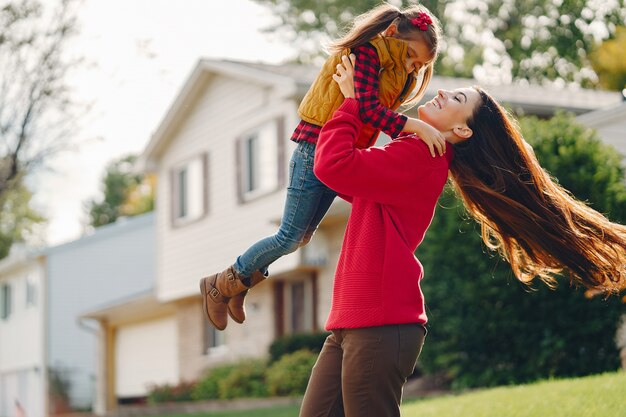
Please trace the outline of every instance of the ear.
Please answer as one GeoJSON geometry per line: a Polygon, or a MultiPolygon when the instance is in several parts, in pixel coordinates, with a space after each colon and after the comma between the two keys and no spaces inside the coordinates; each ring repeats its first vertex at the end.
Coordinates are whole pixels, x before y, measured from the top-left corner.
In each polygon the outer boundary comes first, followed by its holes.
{"type": "Polygon", "coordinates": [[[473,134],[473,132],[471,128],[470,128],[466,125],[460,125],[462,126],[457,126],[452,129],[453,133],[458,137],[463,140],[466,140],[470,138],[473,134]]]}
{"type": "Polygon", "coordinates": [[[391,23],[387,29],[383,32],[384,36],[390,37],[394,37],[398,33],[397,26],[395,23],[391,23]]]}

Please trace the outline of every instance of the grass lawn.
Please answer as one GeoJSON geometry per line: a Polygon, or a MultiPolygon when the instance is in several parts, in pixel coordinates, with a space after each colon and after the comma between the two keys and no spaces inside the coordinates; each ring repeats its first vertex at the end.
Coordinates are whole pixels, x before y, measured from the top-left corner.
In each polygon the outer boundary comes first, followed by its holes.
{"type": "MultiPolygon", "coordinates": [[[[480,390],[462,394],[405,402],[402,407],[402,417],[616,417],[626,417],[626,371],[581,378],[544,381],[527,385],[480,390]]],[[[189,414],[184,417],[297,417],[299,407],[295,406],[270,408],[271,409],[195,414],[189,414]]],[[[182,415],[172,415],[167,417],[183,417],[182,415]]]]}
{"type": "Polygon", "coordinates": [[[626,417],[626,371],[581,378],[545,381],[528,385],[495,388],[454,396],[442,397],[403,404],[402,411],[403,417],[514,417],[626,417]]]}

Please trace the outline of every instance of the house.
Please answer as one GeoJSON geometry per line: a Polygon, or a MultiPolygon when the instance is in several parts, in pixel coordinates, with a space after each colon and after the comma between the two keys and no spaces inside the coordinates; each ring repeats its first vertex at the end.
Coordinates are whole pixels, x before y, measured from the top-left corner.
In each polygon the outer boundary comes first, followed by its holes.
{"type": "MultiPolygon", "coordinates": [[[[197,380],[207,368],[246,357],[264,357],[272,340],[287,334],[322,330],[329,310],[333,276],[350,207],[340,199],[336,200],[309,245],[275,262],[270,268],[271,278],[254,288],[246,299],[248,318],[242,326],[233,322],[221,333],[208,325],[204,319],[198,282],[201,277],[220,271],[235,261],[235,257],[260,238],[275,233],[282,213],[289,174],[289,157],[295,146],[288,138],[298,122],[297,107],[317,72],[316,68],[293,65],[270,65],[222,60],[203,59],[199,61],[152,136],[141,157],[143,169],[158,175],[156,210],[156,281],[154,297],[147,295],[85,313],[81,317],[98,320],[100,328],[102,382],[99,386],[97,412],[105,413],[122,404],[142,401],[149,389],[149,380],[136,375],[150,375],[158,384],[197,380]],[[130,318],[139,311],[142,315],[136,321],[130,318]]],[[[618,94],[591,91],[547,91],[542,86],[489,86],[490,92],[516,110],[547,117],[558,107],[579,114],[619,102],[618,94]]],[[[471,80],[435,77],[428,88],[427,97],[433,96],[439,88],[450,89],[475,83],[471,80]]]]}
{"type": "Polygon", "coordinates": [[[45,278],[45,259],[34,251],[30,251],[21,246],[14,245],[9,256],[0,262],[0,415],[8,417],[16,415],[16,400],[31,417],[46,416],[48,410],[46,400],[47,380],[45,340],[46,283],[45,278]]]}
{"type": "Polygon", "coordinates": [[[74,409],[92,409],[96,392],[96,345],[98,328],[78,319],[79,314],[119,299],[149,293],[155,283],[155,247],[154,214],[150,213],[98,228],[91,234],[72,242],[33,252],[24,251],[12,253],[8,258],[0,261],[0,397],[0,416],[15,417],[15,400],[19,400],[29,417],[41,417],[74,409]]]}
{"type": "Polygon", "coordinates": [[[577,120],[588,127],[596,129],[603,142],[613,146],[624,156],[626,156],[626,95],[621,102],[607,108],[601,108],[578,116],[577,120]]]}

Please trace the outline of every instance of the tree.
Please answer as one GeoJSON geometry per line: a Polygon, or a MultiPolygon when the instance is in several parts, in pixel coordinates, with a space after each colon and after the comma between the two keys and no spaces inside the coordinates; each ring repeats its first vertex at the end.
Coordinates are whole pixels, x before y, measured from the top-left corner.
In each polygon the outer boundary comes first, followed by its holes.
{"type": "Polygon", "coordinates": [[[32,194],[25,186],[21,185],[18,187],[13,187],[5,193],[0,210],[0,259],[7,256],[14,242],[19,241],[24,241],[36,234],[35,226],[42,223],[46,220],[29,205],[32,194]]]}
{"type": "MultiPolygon", "coordinates": [[[[439,207],[424,241],[416,253],[426,269],[423,284],[431,326],[420,362],[426,372],[445,372],[457,387],[522,383],[542,378],[579,376],[618,369],[619,357],[614,338],[623,306],[618,297],[586,299],[582,289],[571,287],[564,277],[554,291],[538,281],[528,288],[514,277],[508,264],[483,248],[477,223],[468,221],[460,203],[449,187],[441,198],[439,207]]],[[[525,138],[531,143],[542,166],[579,199],[586,200],[597,210],[607,214],[613,221],[624,222],[626,218],[626,188],[623,181],[624,171],[620,164],[620,158],[614,149],[601,143],[595,133],[575,123],[572,116],[559,114],[550,120],[522,119],[521,125],[525,138]]]]}
{"type": "Polygon", "coordinates": [[[39,0],[17,0],[2,3],[0,7],[0,60],[0,143],[0,206],[2,219],[12,224],[3,224],[3,247],[8,250],[13,239],[23,236],[20,231],[27,229],[29,222],[37,223],[40,217],[27,209],[30,194],[23,181],[53,153],[66,147],[75,118],[71,96],[66,83],[67,70],[71,64],[64,59],[63,52],[66,42],[74,32],[75,25],[74,6],[77,0],[60,0],[55,9],[44,8],[39,0]]]}
{"type": "Polygon", "coordinates": [[[619,91],[626,88],[626,59],[624,59],[624,52],[626,49],[626,27],[622,26],[617,28],[615,38],[607,40],[600,44],[591,55],[591,60],[594,70],[598,74],[600,86],[607,89],[619,91]]]}
{"type": "MultiPolygon", "coordinates": [[[[428,8],[441,20],[443,30],[442,55],[436,66],[436,74],[467,77],[473,75],[481,82],[497,79],[504,81],[515,79],[525,79],[534,81],[553,80],[590,86],[596,84],[596,76],[587,56],[600,40],[609,38],[614,34],[616,25],[623,25],[626,15],[624,0],[617,0],[613,2],[535,0],[531,2],[517,2],[510,0],[489,0],[470,2],[460,0],[424,1],[419,2],[428,8]]],[[[320,55],[321,41],[335,38],[358,15],[376,6],[380,1],[365,0],[357,1],[335,0],[320,1],[304,0],[254,0],[271,8],[281,21],[267,30],[277,32],[299,46],[300,60],[307,62],[320,55]]],[[[388,2],[402,8],[412,2],[396,0],[388,2]]]]}
{"type": "Polygon", "coordinates": [[[103,179],[103,200],[99,202],[92,200],[87,203],[91,226],[98,227],[115,222],[121,216],[132,216],[152,211],[154,207],[155,176],[138,174],[133,170],[133,165],[136,160],[136,155],[127,155],[112,162],[107,166],[106,173],[103,179]]]}

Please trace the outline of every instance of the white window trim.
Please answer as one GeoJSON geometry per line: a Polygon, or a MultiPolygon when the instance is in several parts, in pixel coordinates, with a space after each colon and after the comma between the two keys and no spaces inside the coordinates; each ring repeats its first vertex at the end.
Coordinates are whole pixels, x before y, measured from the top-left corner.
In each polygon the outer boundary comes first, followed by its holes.
{"type": "Polygon", "coordinates": [[[283,121],[282,117],[274,117],[258,124],[253,128],[247,130],[241,135],[237,141],[237,162],[238,176],[236,185],[240,203],[246,203],[252,201],[258,198],[275,192],[281,189],[283,180],[284,172],[282,172],[283,154],[283,121]],[[262,185],[263,179],[259,179],[260,184],[258,188],[250,191],[245,191],[247,183],[248,169],[246,149],[246,145],[248,140],[253,137],[257,138],[258,142],[258,158],[262,158],[271,155],[273,156],[271,164],[267,164],[259,160],[257,169],[261,171],[269,168],[271,175],[271,184],[265,187],[262,185]],[[263,154],[264,139],[261,133],[264,129],[273,129],[272,136],[268,136],[274,141],[274,153],[267,154],[263,154]]]}
{"type": "Polygon", "coordinates": [[[184,226],[188,224],[196,222],[206,216],[208,212],[208,155],[205,153],[188,159],[183,162],[176,165],[171,169],[170,179],[171,201],[171,215],[172,225],[176,227],[184,226]],[[187,184],[193,180],[189,178],[190,172],[189,167],[198,160],[200,173],[199,177],[200,181],[198,187],[200,191],[200,195],[192,198],[198,198],[200,210],[194,214],[190,214],[191,207],[189,203],[190,199],[190,193],[194,191],[187,189],[186,201],[187,199],[187,214],[183,217],[179,217],[180,204],[179,199],[179,176],[182,171],[187,170],[187,184]]]}

